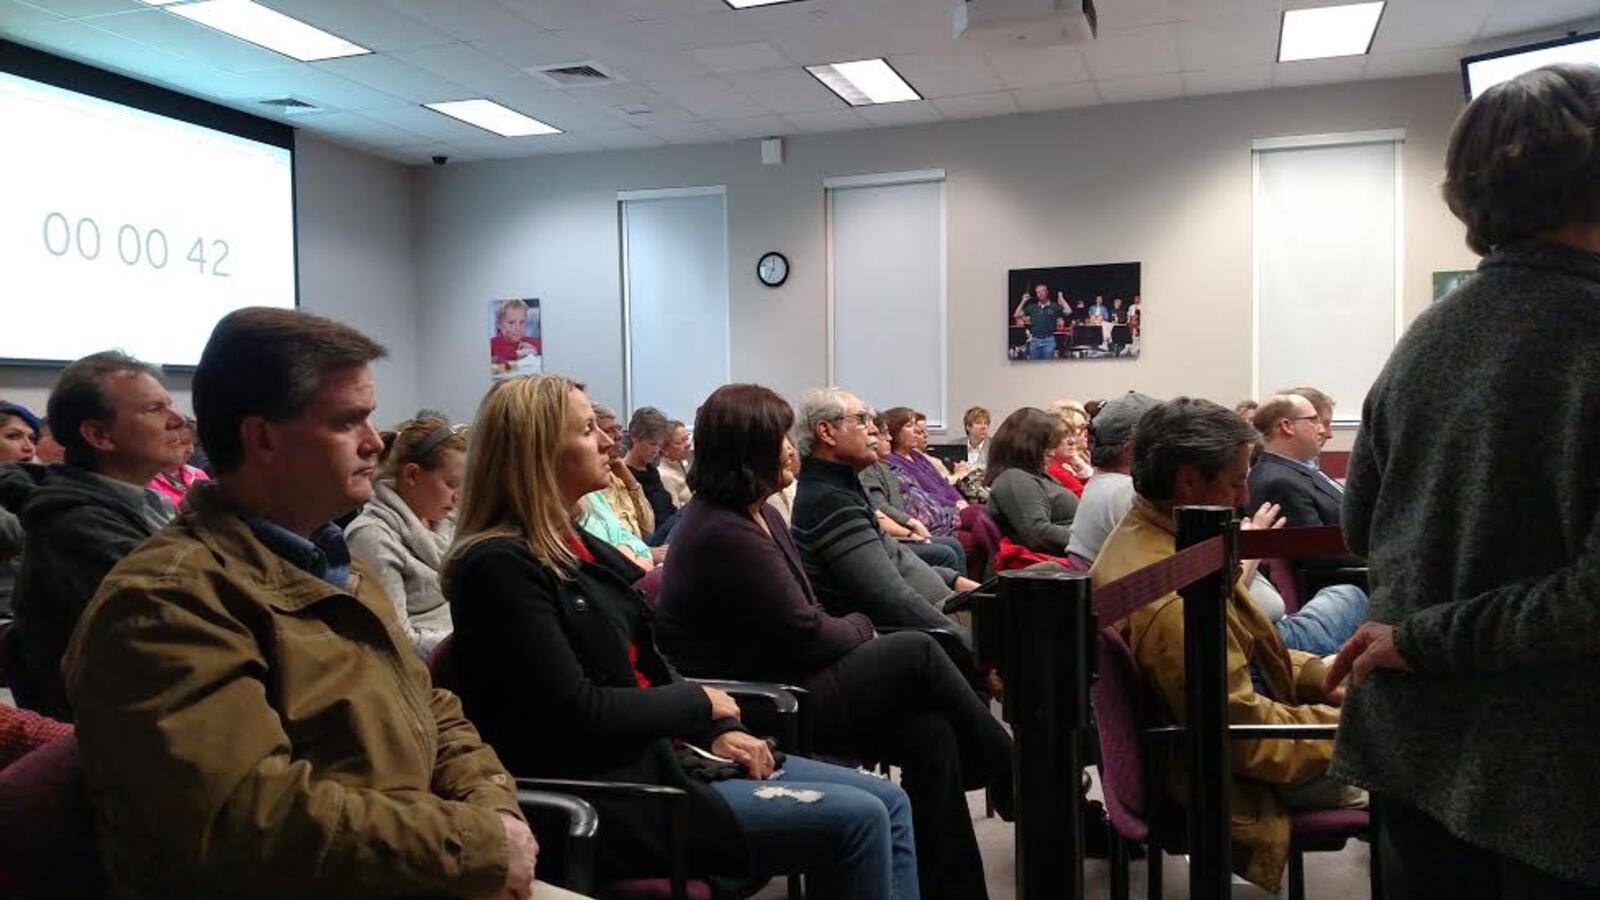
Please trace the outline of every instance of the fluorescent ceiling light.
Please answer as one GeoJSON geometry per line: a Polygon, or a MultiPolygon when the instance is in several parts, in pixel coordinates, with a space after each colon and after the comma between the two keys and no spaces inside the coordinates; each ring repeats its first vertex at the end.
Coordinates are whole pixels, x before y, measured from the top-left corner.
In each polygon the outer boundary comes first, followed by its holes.
{"type": "Polygon", "coordinates": [[[486,99],[467,100],[424,104],[430,109],[505,137],[515,137],[562,133],[561,130],[486,99]]]}
{"type": "Polygon", "coordinates": [[[304,62],[366,54],[372,51],[249,0],[205,0],[200,2],[168,6],[169,12],[304,62]]]}
{"type": "Polygon", "coordinates": [[[145,4],[153,6],[166,6],[174,3],[191,2],[191,0],[140,0],[145,4]]]}
{"type": "Polygon", "coordinates": [[[1364,2],[1335,6],[1287,10],[1282,14],[1278,62],[1285,62],[1367,54],[1369,50],[1386,2],[1364,2]]]}
{"type": "Polygon", "coordinates": [[[724,0],[727,5],[735,9],[743,9],[764,6],[795,2],[799,2],[799,0],[724,0]]]}
{"type": "Polygon", "coordinates": [[[807,71],[851,105],[860,106],[920,100],[921,96],[882,58],[812,66],[807,66],[807,71]]]}

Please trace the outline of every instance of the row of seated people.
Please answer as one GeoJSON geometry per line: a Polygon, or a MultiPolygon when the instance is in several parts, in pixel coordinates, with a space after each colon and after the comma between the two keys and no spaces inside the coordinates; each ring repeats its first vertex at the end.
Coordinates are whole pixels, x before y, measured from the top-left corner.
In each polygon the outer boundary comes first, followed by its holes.
{"type": "MultiPolygon", "coordinates": [[[[84,385],[104,411],[68,436],[66,465],[3,467],[7,483],[84,483],[73,516],[44,516],[38,493],[19,497],[25,538],[18,619],[4,664],[20,702],[75,721],[112,880],[136,895],[206,894],[246,880],[268,893],[305,895],[286,856],[321,859],[319,893],[358,883],[481,896],[518,885],[532,839],[520,822],[501,760],[518,774],[634,780],[685,786],[693,796],[691,853],[697,871],[759,876],[804,870],[824,896],[983,896],[983,874],[963,790],[988,786],[1002,814],[1009,808],[1011,741],[963,673],[926,634],[879,634],[867,616],[823,609],[793,540],[764,500],[784,486],[789,407],[765,391],[772,412],[757,455],[742,429],[702,439],[702,458],[727,460],[730,495],[713,488],[680,513],[682,563],[667,567],[661,607],[729,628],[676,581],[726,569],[727,552],[696,538],[696,509],[740,512],[766,536],[765,565],[785,565],[790,590],[761,613],[776,626],[809,619],[816,639],[805,647],[774,628],[763,674],[809,685],[817,698],[817,746],[841,758],[899,764],[908,791],[851,769],[778,754],[743,730],[733,698],[682,678],[663,655],[634,584],[644,569],[576,524],[584,502],[612,478],[611,438],[598,428],[580,388],[559,377],[511,379],[492,390],[470,432],[423,419],[383,440],[366,422],[375,404],[367,365],[383,348],[344,326],[299,313],[245,310],[220,322],[194,378],[194,404],[218,480],[191,488],[175,520],[131,475],[133,458],[159,470],[182,453],[182,425],[169,426],[172,402],[152,370],[128,358],[98,354],[63,373],[63,386],[84,385]],[[491,751],[448,693],[429,691],[419,652],[430,626],[406,601],[426,566],[386,573],[361,557],[423,556],[442,548],[437,570],[456,637],[467,713],[495,749],[491,751]],[[104,565],[94,582],[65,561],[99,529],[126,535],[119,560],[112,542],[98,542],[104,565]],[[64,630],[58,668],[38,665],[39,635],[64,630]],[[685,764],[689,743],[736,762],[730,769],[685,764]],[[779,776],[790,793],[762,800],[761,782],[779,776]],[[310,368],[321,376],[310,391],[290,374],[310,368]],[[374,874],[368,861],[398,858],[407,864],[374,874]],[[366,503],[346,533],[330,523],[366,503]],[[360,823],[333,826],[354,803],[360,823]],[[404,537],[431,533],[420,553],[404,537]],[[73,574],[51,586],[47,572],[73,574]],[[800,803],[814,789],[825,802],[800,803]]],[[[833,413],[842,396],[825,392],[808,410],[817,444],[805,464],[847,473],[862,533],[876,530],[853,468],[875,458],[864,409],[833,413]]],[[[615,808],[602,838],[601,867],[611,874],[665,870],[660,824],[615,808]]],[[[704,436],[747,414],[733,393],[703,406],[704,436]]],[[[699,659],[722,676],[748,661],[699,659]]],[[[804,522],[810,494],[800,493],[795,513],[804,522]]],[[[742,576],[766,587],[761,566],[742,576]]]]}

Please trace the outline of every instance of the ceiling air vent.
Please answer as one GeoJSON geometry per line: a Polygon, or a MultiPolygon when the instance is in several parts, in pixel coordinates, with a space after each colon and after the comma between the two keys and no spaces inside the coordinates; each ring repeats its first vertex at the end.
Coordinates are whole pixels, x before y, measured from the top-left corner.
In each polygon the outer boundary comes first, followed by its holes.
{"type": "Polygon", "coordinates": [[[285,97],[260,101],[263,106],[270,107],[279,112],[288,115],[292,115],[320,111],[320,108],[310,103],[291,97],[285,97]]]}
{"type": "Polygon", "coordinates": [[[615,83],[626,80],[602,64],[595,61],[583,61],[572,63],[535,67],[524,70],[529,73],[541,78],[559,87],[570,88],[615,83]]]}

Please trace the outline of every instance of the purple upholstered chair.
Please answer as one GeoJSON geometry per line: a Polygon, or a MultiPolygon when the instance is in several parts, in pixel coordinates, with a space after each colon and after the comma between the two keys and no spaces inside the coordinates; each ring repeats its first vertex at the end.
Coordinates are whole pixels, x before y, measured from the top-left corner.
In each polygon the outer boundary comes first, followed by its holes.
{"type": "MultiPolygon", "coordinates": [[[[1099,738],[1101,783],[1113,832],[1112,865],[1112,898],[1127,900],[1129,889],[1127,842],[1143,843],[1147,848],[1149,897],[1154,900],[1162,896],[1161,872],[1163,852],[1186,853],[1186,824],[1184,810],[1169,803],[1151,764],[1158,754],[1152,754],[1147,730],[1159,724],[1157,700],[1147,692],[1130,648],[1115,627],[1100,630],[1097,642],[1097,678],[1090,691],[1099,738]]],[[[1287,874],[1290,900],[1304,900],[1303,852],[1338,851],[1352,838],[1367,839],[1372,832],[1369,812],[1353,808],[1290,813],[1291,842],[1287,874]]],[[[1375,848],[1371,869],[1372,897],[1380,899],[1375,848]]]]}

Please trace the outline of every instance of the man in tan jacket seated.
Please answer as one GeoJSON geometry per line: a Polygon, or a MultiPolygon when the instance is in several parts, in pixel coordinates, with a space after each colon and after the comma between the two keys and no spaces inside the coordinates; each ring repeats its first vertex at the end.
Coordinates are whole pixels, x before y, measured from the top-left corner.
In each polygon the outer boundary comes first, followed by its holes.
{"type": "Polygon", "coordinates": [[[381,439],[368,420],[376,405],[370,363],[386,351],[345,325],[297,312],[256,308],[232,312],[213,331],[192,381],[199,432],[216,468],[216,480],[195,488],[179,517],[129,555],[105,578],[76,630],[63,667],[77,719],[85,775],[113,896],[121,898],[528,898],[538,848],[517,807],[514,782],[448,693],[433,688],[375,575],[350,557],[333,519],[367,500],[381,439]]]}
{"type": "MultiPolygon", "coordinates": [[[[1133,436],[1132,475],[1137,496],[1132,507],[1105,542],[1090,573],[1095,585],[1103,585],[1175,554],[1172,508],[1187,505],[1247,506],[1250,455],[1259,437],[1234,411],[1204,400],[1178,398],[1151,409],[1140,419],[1133,436]]],[[[1281,879],[1290,842],[1286,809],[1360,804],[1361,795],[1329,780],[1326,773],[1334,749],[1332,740],[1269,740],[1233,743],[1231,804],[1235,870],[1251,881],[1275,892],[1281,879]]],[[[1229,720],[1233,724],[1337,724],[1342,693],[1329,697],[1319,686],[1326,667],[1316,656],[1286,649],[1278,633],[1242,587],[1236,587],[1227,610],[1229,720]]],[[[1150,687],[1165,703],[1168,712],[1177,723],[1185,720],[1183,599],[1173,593],[1141,609],[1117,624],[1150,687]]],[[[1187,771],[1176,758],[1168,788],[1179,802],[1187,803],[1187,771]]]]}

